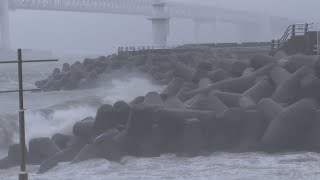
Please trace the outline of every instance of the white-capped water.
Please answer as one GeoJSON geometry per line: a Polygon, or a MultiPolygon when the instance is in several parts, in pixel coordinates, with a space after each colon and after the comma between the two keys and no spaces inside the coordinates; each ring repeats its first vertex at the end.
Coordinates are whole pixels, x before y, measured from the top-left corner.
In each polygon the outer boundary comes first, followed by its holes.
{"type": "MultiPolygon", "coordinates": [[[[219,153],[215,153],[209,156],[205,156],[190,158],[177,157],[173,155],[165,155],[155,158],[144,158],[124,157],[120,164],[101,159],[96,159],[83,162],[76,164],[62,163],[45,174],[39,175],[35,173],[40,166],[28,166],[30,180],[109,180],[199,180],[289,180],[318,180],[320,177],[320,155],[312,153],[284,154],[274,155],[270,155],[254,153],[237,154],[219,153]]],[[[4,171],[0,169],[0,179],[9,180],[17,180],[18,167],[4,171]]]]}
{"type": "MultiPolygon", "coordinates": [[[[89,160],[78,164],[61,163],[56,167],[44,174],[40,175],[35,174],[40,166],[28,166],[29,180],[126,180],[165,180],[169,179],[180,180],[184,179],[199,180],[291,180],[295,179],[300,180],[316,180],[320,179],[320,155],[313,153],[302,153],[270,155],[258,153],[228,154],[229,153],[215,153],[208,156],[203,156],[192,158],[177,157],[174,155],[165,155],[155,158],[144,158],[124,157],[119,164],[102,159],[89,160]]],[[[124,100],[128,101],[140,95],[144,95],[150,91],[161,91],[162,87],[154,85],[142,76],[132,75],[122,78],[114,78],[104,87],[93,89],[72,91],[29,93],[25,93],[26,121],[26,128],[27,142],[30,138],[37,137],[49,137],[57,132],[62,132],[66,133],[71,132],[72,125],[76,122],[88,116],[94,116],[98,106],[104,103],[113,103],[118,100],[124,100]]],[[[9,140],[17,141],[17,114],[18,104],[17,94],[0,94],[0,157],[5,157],[9,140]]],[[[52,64],[31,65],[25,66],[25,87],[30,88],[34,87],[33,83],[37,80],[44,78],[51,72],[54,67],[61,66],[62,62],[57,64],[52,64]]],[[[10,65],[7,67],[0,66],[0,90],[17,89],[16,66],[10,65]]],[[[18,179],[19,168],[15,167],[7,170],[0,170],[0,180],[14,180],[18,179]]]]}
{"type": "MultiPolygon", "coordinates": [[[[71,133],[72,127],[76,121],[79,121],[89,116],[95,116],[96,111],[99,106],[106,103],[112,104],[118,100],[130,101],[136,97],[147,93],[151,91],[159,91],[164,87],[154,85],[142,75],[132,74],[121,78],[117,76],[108,79],[109,82],[104,82],[105,86],[93,89],[53,92],[26,93],[24,102],[26,110],[25,114],[26,128],[26,135],[27,143],[30,138],[39,137],[50,137],[55,133],[60,132],[67,133],[71,133]]],[[[0,150],[6,150],[8,145],[18,140],[18,98],[16,93],[0,94],[0,143],[0,150]]],[[[24,77],[24,81],[25,89],[30,88],[34,88],[34,81],[47,77],[54,67],[61,65],[65,60],[56,65],[52,64],[45,64],[30,66],[25,66],[24,73],[28,75],[24,77]]],[[[16,66],[8,65],[5,69],[2,65],[0,68],[0,90],[8,90],[17,89],[17,79],[16,66]]]]}

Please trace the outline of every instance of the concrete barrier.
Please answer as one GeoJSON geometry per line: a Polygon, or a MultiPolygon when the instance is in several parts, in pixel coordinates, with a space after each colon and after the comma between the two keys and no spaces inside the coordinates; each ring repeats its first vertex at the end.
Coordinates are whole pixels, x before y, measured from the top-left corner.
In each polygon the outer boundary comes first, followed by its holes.
{"type": "Polygon", "coordinates": [[[316,108],[314,100],[304,99],[282,110],[270,123],[262,138],[262,141],[265,147],[265,150],[272,152],[277,152],[285,150],[296,150],[303,149],[305,145],[303,144],[306,140],[307,134],[311,129],[312,123],[316,117],[316,108]]]}

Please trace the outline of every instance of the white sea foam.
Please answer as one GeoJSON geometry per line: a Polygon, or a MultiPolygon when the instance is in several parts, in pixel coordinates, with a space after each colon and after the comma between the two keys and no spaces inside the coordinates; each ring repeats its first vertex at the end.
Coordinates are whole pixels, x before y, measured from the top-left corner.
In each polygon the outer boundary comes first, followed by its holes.
{"type": "MultiPolygon", "coordinates": [[[[31,138],[40,137],[51,137],[55,133],[64,133],[71,134],[74,123],[83,119],[89,116],[94,116],[96,109],[86,105],[82,106],[76,107],[70,107],[69,109],[61,110],[57,110],[50,114],[51,115],[46,116],[41,113],[37,112],[31,112],[26,114],[26,119],[28,120],[26,123],[26,135],[27,143],[31,138]]],[[[17,139],[19,138],[14,138],[17,139]]]]}
{"type": "MultiPolygon", "coordinates": [[[[155,158],[144,158],[124,157],[120,163],[110,162],[103,159],[95,159],[83,162],[77,164],[61,163],[56,167],[44,174],[40,175],[34,174],[40,166],[28,166],[29,175],[31,180],[84,180],[88,179],[97,180],[185,180],[280,180],[316,180],[320,178],[319,170],[320,162],[320,155],[313,153],[304,153],[286,154],[272,155],[253,153],[236,154],[220,153],[215,153],[209,156],[203,156],[192,158],[177,157],[174,155],[165,155],[155,158]]],[[[13,180],[17,179],[18,167],[7,170],[0,170],[0,179],[9,180],[13,180]]]]}
{"type": "MultiPolygon", "coordinates": [[[[98,107],[104,103],[111,104],[119,100],[130,101],[136,97],[143,95],[151,91],[160,91],[163,87],[153,84],[147,79],[140,75],[132,74],[133,75],[121,76],[123,77],[113,76],[107,80],[111,82],[105,82],[106,86],[93,89],[54,92],[28,93],[25,94],[25,106],[27,110],[25,115],[26,123],[26,135],[27,141],[35,137],[50,137],[55,133],[60,132],[67,133],[71,133],[72,127],[76,121],[80,121],[86,117],[90,116],[94,117],[98,107]]],[[[1,124],[0,133],[0,149],[6,149],[9,143],[18,142],[18,120],[17,111],[18,107],[16,94],[4,94],[0,96],[0,102],[4,104],[0,110],[0,120],[1,124]]],[[[30,83],[30,81],[35,81],[35,76],[27,76],[30,78],[26,78],[26,83],[30,83]]],[[[11,86],[17,82],[13,81],[12,83],[8,83],[8,86],[11,86]]],[[[15,76],[13,71],[10,76],[15,76]]]]}

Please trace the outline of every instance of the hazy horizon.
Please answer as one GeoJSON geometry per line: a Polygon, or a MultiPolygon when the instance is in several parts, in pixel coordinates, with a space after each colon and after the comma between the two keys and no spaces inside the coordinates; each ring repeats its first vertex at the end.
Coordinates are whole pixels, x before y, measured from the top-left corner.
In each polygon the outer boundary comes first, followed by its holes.
{"type": "MultiPolygon", "coordinates": [[[[18,10],[10,12],[11,44],[12,48],[20,47],[25,48],[53,50],[57,54],[97,54],[114,52],[118,46],[135,45],[152,45],[151,23],[146,17],[108,14],[97,14],[66,12],[42,11],[18,10]]],[[[320,1],[312,0],[308,0],[308,4],[302,1],[294,0],[283,0],[279,2],[275,0],[262,1],[250,0],[218,0],[214,1],[206,0],[176,0],[174,1],[208,4],[215,4],[219,6],[242,10],[247,10],[271,14],[277,16],[288,17],[311,20],[318,19],[315,15],[317,14],[317,6],[320,5],[320,1]]],[[[193,42],[193,22],[190,20],[172,19],[170,23],[170,36],[167,44],[181,44],[193,42]]],[[[227,24],[223,25],[223,29],[218,29],[216,33],[212,33],[212,25],[206,24],[201,26],[200,34],[200,42],[227,41],[236,41],[237,35],[229,32],[234,32],[233,27],[227,24]]]]}

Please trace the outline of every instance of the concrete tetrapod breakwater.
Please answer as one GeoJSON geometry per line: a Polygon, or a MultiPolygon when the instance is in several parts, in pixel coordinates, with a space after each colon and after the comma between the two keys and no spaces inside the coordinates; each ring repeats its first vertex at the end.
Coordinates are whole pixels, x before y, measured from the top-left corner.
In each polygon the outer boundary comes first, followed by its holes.
{"type": "MultiPolygon", "coordinates": [[[[307,151],[320,152],[319,134],[320,130],[319,96],[320,92],[318,68],[319,59],[301,55],[279,59],[265,55],[258,55],[248,59],[238,59],[242,72],[235,71],[234,67],[230,68],[226,66],[233,66],[235,62],[221,63],[223,56],[218,56],[213,52],[190,52],[186,54],[131,56],[114,57],[120,62],[113,62],[101,58],[91,61],[69,66],[65,64],[62,71],[55,70],[49,78],[40,84],[51,90],[50,81],[56,81],[55,77],[69,71],[81,71],[90,69],[97,73],[103,63],[107,68],[111,67],[121,69],[139,69],[152,78],[155,82],[168,85],[161,93],[151,92],[140,96],[129,102],[119,101],[114,104],[106,104],[97,109],[96,116],[86,118],[74,124],[72,136],[61,134],[56,134],[51,138],[35,138],[30,141],[27,162],[40,165],[39,173],[43,173],[49,170],[60,162],[68,162],[75,163],[94,158],[104,158],[111,161],[118,161],[124,156],[129,155],[141,157],[155,157],[165,153],[175,153],[180,156],[192,157],[218,151],[238,152],[262,151],[271,153],[289,151],[307,151]],[[249,73],[242,73],[248,69],[251,69],[249,73]]],[[[12,145],[9,150],[8,156],[0,161],[0,168],[8,168],[18,164],[17,145],[12,145]]],[[[59,87],[70,87],[68,78],[77,78],[70,74],[59,87]]],[[[79,83],[84,80],[80,78],[79,83]]],[[[233,57],[232,62],[237,58],[233,57]]]]}

